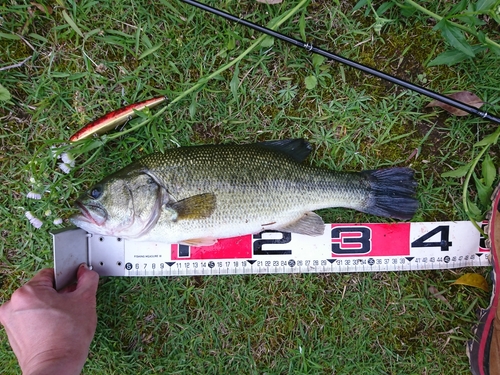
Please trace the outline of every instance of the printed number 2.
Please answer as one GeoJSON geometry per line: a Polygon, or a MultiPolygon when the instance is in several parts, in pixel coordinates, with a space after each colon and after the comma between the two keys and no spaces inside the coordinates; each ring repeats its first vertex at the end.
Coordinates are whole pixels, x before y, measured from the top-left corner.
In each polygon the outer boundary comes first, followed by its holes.
{"type": "Polygon", "coordinates": [[[286,232],[272,231],[265,231],[258,234],[253,235],[254,240],[253,245],[253,255],[283,255],[292,254],[292,250],[276,249],[270,250],[266,250],[262,247],[267,244],[288,244],[291,240],[291,233],[286,232]],[[282,238],[280,239],[262,239],[262,233],[277,233],[281,234],[282,238]]]}
{"type": "Polygon", "coordinates": [[[411,247],[440,247],[442,251],[449,251],[449,249],[452,245],[452,242],[449,241],[449,226],[445,225],[446,226],[439,226],[417,239],[411,243],[411,247]],[[439,233],[441,233],[441,237],[440,242],[427,242],[428,239],[439,233]]]}

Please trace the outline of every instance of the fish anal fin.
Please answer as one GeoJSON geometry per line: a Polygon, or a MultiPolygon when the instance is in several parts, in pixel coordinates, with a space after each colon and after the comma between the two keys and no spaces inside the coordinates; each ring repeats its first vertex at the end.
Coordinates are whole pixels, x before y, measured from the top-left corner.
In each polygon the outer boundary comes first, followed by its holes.
{"type": "Polygon", "coordinates": [[[179,243],[190,246],[194,246],[198,247],[205,246],[211,246],[218,242],[217,238],[207,237],[205,238],[200,238],[184,240],[179,243]]]}
{"type": "Polygon", "coordinates": [[[170,209],[174,210],[177,214],[176,220],[197,219],[202,219],[211,216],[214,211],[216,207],[216,198],[214,193],[205,193],[196,195],[179,201],[167,206],[166,209],[170,209]]]}
{"type": "Polygon", "coordinates": [[[290,232],[294,233],[307,235],[312,236],[318,236],[323,234],[324,232],[325,225],[323,220],[320,216],[313,212],[306,212],[301,218],[283,227],[279,227],[281,231],[290,232]]]}

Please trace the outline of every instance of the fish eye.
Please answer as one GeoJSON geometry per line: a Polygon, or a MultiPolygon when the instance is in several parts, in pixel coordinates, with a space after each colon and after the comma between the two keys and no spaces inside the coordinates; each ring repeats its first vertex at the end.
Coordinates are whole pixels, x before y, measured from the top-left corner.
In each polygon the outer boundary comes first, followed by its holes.
{"type": "Polygon", "coordinates": [[[102,186],[98,185],[97,185],[89,192],[90,196],[94,199],[98,199],[102,194],[102,186]]]}

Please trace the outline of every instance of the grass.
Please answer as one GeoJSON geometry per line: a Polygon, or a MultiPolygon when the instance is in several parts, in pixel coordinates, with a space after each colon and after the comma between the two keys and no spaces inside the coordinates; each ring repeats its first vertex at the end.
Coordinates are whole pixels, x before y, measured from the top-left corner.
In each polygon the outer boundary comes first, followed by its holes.
{"type": "MultiPolygon", "coordinates": [[[[100,141],[87,142],[75,153],[77,166],[67,175],[59,169],[49,147],[63,145],[71,134],[91,120],[124,105],[162,94],[174,99],[243,53],[260,34],[209,15],[176,1],[140,2],[57,2],[46,13],[28,1],[12,0],[0,7],[0,67],[11,65],[33,56],[22,67],[0,71],[0,83],[12,93],[12,100],[0,103],[0,251],[0,303],[38,270],[52,265],[50,229],[54,218],[69,216],[72,202],[79,192],[107,174],[148,153],[182,145],[231,142],[240,143],[291,137],[306,137],[315,147],[310,163],[328,168],[357,170],[397,165],[411,166],[416,170],[421,204],[415,221],[463,220],[467,218],[461,203],[462,179],[441,177],[442,173],[468,163],[474,157],[472,145],[496,129],[496,125],[472,117],[454,118],[440,111],[424,109],[428,99],[332,62],[318,61],[304,51],[277,41],[272,46],[258,47],[234,65],[167,108],[160,116],[126,134],[111,133],[100,141]],[[23,215],[27,209],[45,222],[40,230],[35,230],[23,215]],[[307,89],[304,78],[313,75],[318,79],[315,89],[307,89]],[[43,193],[40,202],[25,198],[29,190],[43,193]]],[[[449,285],[463,273],[473,271],[488,274],[488,270],[470,270],[394,273],[163,278],[103,278],[98,294],[98,326],[84,374],[200,373],[205,374],[468,374],[464,342],[469,338],[477,307],[486,307],[490,297],[484,292],[449,285]],[[431,285],[444,292],[454,311],[427,293],[431,285]]],[[[314,1],[280,26],[280,32],[301,39],[301,30],[316,45],[442,93],[469,89],[490,103],[489,112],[499,114],[500,63],[492,53],[451,66],[426,67],[426,63],[447,47],[423,14],[402,18],[395,7],[380,34],[373,30],[374,17],[361,11],[352,12],[355,2],[314,1]]],[[[246,1],[217,4],[228,11],[265,25],[300,2],[272,6],[246,1]]],[[[320,211],[327,222],[384,220],[342,209],[320,211]]],[[[17,373],[19,367],[1,330],[0,357],[5,373],[17,373]]],[[[441,4],[433,2],[426,7],[439,15],[441,4]]],[[[488,151],[498,165],[498,145],[488,151]]],[[[484,26],[498,40],[493,21],[484,26]]],[[[144,121],[138,117],[125,126],[123,131],[144,121]]],[[[478,204],[475,190],[470,188],[470,198],[478,204]]]]}

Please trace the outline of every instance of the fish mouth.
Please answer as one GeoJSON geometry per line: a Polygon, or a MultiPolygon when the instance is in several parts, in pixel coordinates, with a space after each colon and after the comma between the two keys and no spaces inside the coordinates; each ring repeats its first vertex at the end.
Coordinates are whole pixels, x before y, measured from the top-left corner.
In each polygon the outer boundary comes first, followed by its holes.
{"type": "Polygon", "coordinates": [[[106,219],[105,213],[101,207],[94,205],[84,205],[81,201],[76,201],[75,204],[79,208],[81,215],[79,215],[81,220],[85,221],[92,224],[99,226],[103,225],[106,219]],[[92,215],[90,210],[86,207],[89,206],[89,208],[97,213],[97,215],[92,215]],[[97,221],[96,216],[101,219],[97,221]]]}

